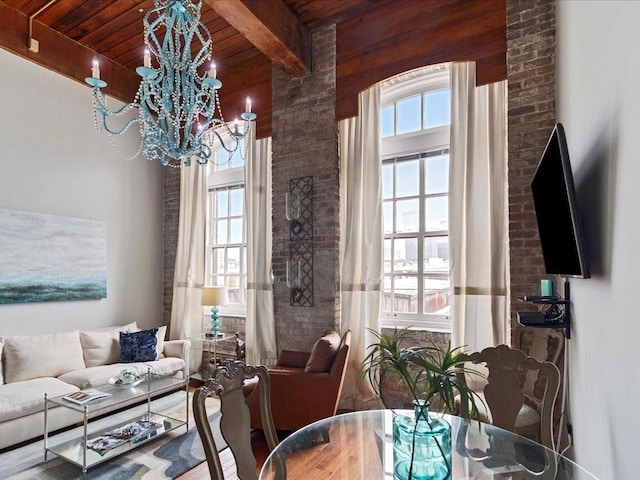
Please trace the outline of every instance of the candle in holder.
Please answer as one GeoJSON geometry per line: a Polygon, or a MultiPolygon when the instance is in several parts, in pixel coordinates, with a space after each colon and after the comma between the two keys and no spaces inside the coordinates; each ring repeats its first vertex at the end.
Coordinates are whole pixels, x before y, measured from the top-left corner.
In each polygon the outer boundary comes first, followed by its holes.
{"type": "Polygon", "coordinates": [[[208,72],[208,76],[215,79],[217,76],[217,71],[215,62],[211,62],[210,68],[208,72]]]}
{"type": "Polygon", "coordinates": [[[97,59],[94,59],[92,65],[92,77],[98,79],[100,79],[100,74],[99,63],[97,59]]]}
{"type": "Polygon", "coordinates": [[[250,97],[247,97],[246,99],[245,112],[250,113],[251,113],[251,108],[252,106],[250,97]]]}
{"type": "Polygon", "coordinates": [[[145,48],[144,53],[144,67],[149,68],[151,68],[151,59],[150,50],[147,48],[145,48]]]}

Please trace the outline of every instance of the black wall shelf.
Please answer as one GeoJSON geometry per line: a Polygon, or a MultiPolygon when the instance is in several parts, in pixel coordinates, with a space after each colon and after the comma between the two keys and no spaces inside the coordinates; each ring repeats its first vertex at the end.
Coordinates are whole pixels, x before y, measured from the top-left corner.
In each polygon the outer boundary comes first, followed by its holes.
{"type": "Polygon", "coordinates": [[[567,278],[564,283],[564,300],[556,296],[551,297],[535,296],[526,296],[520,299],[524,302],[537,305],[547,305],[550,307],[544,312],[518,312],[517,315],[519,324],[526,327],[539,328],[550,328],[563,329],[566,338],[570,340],[570,322],[571,318],[570,311],[570,285],[567,278]]]}

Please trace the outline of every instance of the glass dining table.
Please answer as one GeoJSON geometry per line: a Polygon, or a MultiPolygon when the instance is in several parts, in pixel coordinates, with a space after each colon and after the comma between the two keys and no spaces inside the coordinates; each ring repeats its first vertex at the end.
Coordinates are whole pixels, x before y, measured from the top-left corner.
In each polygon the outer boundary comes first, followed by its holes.
{"type": "MultiPolygon", "coordinates": [[[[315,422],[293,433],[278,444],[265,461],[258,480],[308,480],[321,479],[344,480],[390,480],[394,479],[393,464],[393,447],[392,418],[397,413],[408,414],[412,412],[385,410],[369,410],[342,414],[315,422]]],[[[472,479],[490,479],[597,480],[597,478],[569,459],[529,439],[491,425],[473,421],[468,421],[456,416],[444,415],[444,419],[451,425],[452,457],[451,480],[472,479]]]]}

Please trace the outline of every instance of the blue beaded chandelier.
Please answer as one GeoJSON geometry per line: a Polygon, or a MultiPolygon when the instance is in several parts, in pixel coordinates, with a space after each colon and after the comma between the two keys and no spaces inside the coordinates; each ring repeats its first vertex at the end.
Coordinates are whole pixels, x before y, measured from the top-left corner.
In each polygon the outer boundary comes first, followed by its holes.
{"type": "Polygon", "coordinates": [[[241,114],[242,124],[237,120],[231,125],[223,119],[218,92],[223,83],[217,78],[216,66],[212,61],[212,41],[210,33],[200,19],[202,0],[154,0],[154,8],[148,11],[144,18],[144,42],[146,46],[143,66],[137,67],[136,71],[142,80],[133,101],[117,110],[110,110],[101,89],[108,84],[100,78],[99,63],[94,59],[91,76],[84,79],[92,88],[94,113],[97,128],[105,130],[109,136],[124,134],[134,123],[139,124],[142,140],[140,149],[144,157],[150,160],[158,160],[164,165],[178,166],[182,164],[188,166],[193,159],[202,166],[211,160],[212,148],[218,142],[231,155],[238,150],[244,156],[252,122],[257,116],[251,112],[251,100],[247,98],[245,112],[241,114]],[[108,118],[124,117],[124,125],[116,128],[108,126],[108,118]],[[200,74],[197,69],[207,61],[212,63],[207,71],[200,74]],[[152,54],[157,59],[158,67],[152,66],[152,54]],[[138,116],[127,120],[136,109],[138,116]]]}

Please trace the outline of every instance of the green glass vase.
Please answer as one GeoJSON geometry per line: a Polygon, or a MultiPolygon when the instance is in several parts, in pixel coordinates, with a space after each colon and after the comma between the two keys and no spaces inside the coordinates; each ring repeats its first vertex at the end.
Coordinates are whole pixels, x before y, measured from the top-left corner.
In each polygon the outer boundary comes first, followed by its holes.
{"type": "Polygon", "coordinates": [[[451,478],[451,425],[440,416],[428,414],[429,403],[424,401],[414,401],[414,416],[396,415],[393,420],[393,442],[394,480],[443,480],[451,478]]]}

